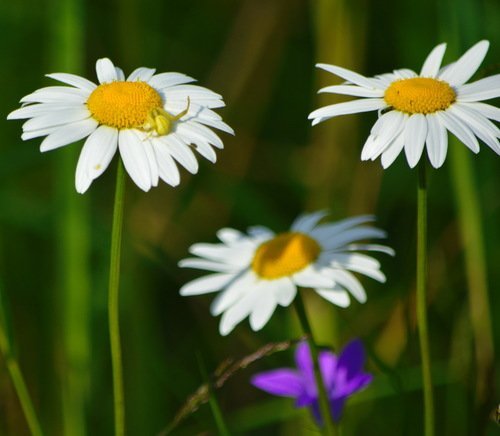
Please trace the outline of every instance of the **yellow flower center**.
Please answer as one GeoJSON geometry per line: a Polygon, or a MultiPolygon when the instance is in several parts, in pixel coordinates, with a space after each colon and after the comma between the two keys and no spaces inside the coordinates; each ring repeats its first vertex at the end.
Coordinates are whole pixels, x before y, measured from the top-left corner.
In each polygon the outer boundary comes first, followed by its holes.
{"type": "Polygon", "coordinates": [[[272,239],[260,245],[257,249],[251,264],[253,271],[260,277],[264,279],[275,279],[291,275],[303,269],[315,261],[318,257],[321,251],[320,245],[312,238],[304,234],[296,232],[286,232],[278,235],[272,239]]]}
{"type": "Polygon", "coordinates": [[[416,78],[403,79],[393,82],[385,91],[384,98],[388,105],[399,111],[410,114],[420,113],[425,114],[447,109],[456,99],[456,94],[452,87],[446,82],[431,78],[414,77],[416,78]]]}
{"type": "Polygon", "coordinates": [[[134,128],[157,135],[167,135],[172,129],[173,122],[177,121],[189,111],[189,97],[187,103],[187,109],[176,116],[170,114],[164,110],[161,95],[152,87],[144,82],[115,81],[110,83],[101,84],[92,92],[87,101],[87,106],[93,117],[101,124],[118,129],[127,129],[134,128]]]}

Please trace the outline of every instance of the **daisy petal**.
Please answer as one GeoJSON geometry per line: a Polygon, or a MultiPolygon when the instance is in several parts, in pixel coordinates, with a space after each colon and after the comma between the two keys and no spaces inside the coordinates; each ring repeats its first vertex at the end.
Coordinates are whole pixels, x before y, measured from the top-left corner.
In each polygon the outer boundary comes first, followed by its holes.
{"type": "Polygon", "coordinates": [[[262,292],[260,298],[259,303],[254,306],[252,311],[250,314],[250,325],[253,331],[258,331],[262,329],[269,320],[277,306],[277,302],[275,296],[273,292],[262,292]]]}
{"type": "Polygon", "coordinates": [[[262,297],[266,290],[261,288],[257,288],[248,293],[227,310],[223,315],[220,322],[219,331],[222,336],[225,336],[231,332],[235,327],[239,323],[252,312],[257,301],[262,297]]]}
{"type": "Polygon", "coordinates": [[[408,120],[406,124],[404,134],[405,148],[405,152],[410,168],[414,168],[420,159],[424,148],[427,135],[427,121],[425,116],[421,114],[413,114],[408,120]]]}
{"type": "Polygon", "coordinates": [[[101,58],[96,63],[96,71],[98,79],[100,84],[112,82],[117,80],[117,73],[115,68],[113,64],[110,59],[106,58],[101,58]]]}
{"type": "Polygon", "coordinates": [[[431,52],[426,59],[420,72],[420,76],[427,77],[432,77],[432,78],[436,77],[439,72],[441,65],[442,59],[444,55],[446,48],[446,44],[442,43],[435,47],[431,52]]]}
{"type": "Polygon", "coordinates": [[[470,149],[475,153],[478,153],[480,149],[479,144],[476,138],[469,128],[452,114],[451,111],[440,111],[435,113],[435,116],[437,116],[442,124],[455,136],[470,149]]]}
{"type": "Polygon", "coordinates": [[[141,67],[136,69],[128,76],[127,81],[137,81],[148,82],[153,76],[156,70],[154,69],[143,67],[141,67]]]}
{"type": "Polygon", "coordinates": [[[383,97],[385,91],[381,89],[370,89],[362,87],[349,85],[335,85],[331,86],[325,87],[319,90],[318,93],[331,93],[338,94],[355,96],[360,97],[383,97]]]}
{"type": "Polygon", "coordinates": [[[306,233],[312,230],[322,218],[323,218],[329,213],[326,211],[319,211],[314,213],[308,214],[304,214],[298,217],[293,223],[291,227],[291,231],[296,231],[306,233]]]}
{"type": "Polygon", "coordinates": [[[160,89],[171,87],[177,85],[192,82],[196,80],[182,73],[172,72],[162,73],[155,75],[150,79],[148,83],[155,88],[160,89]]]}
{"type": "Polygon", "coordinates": [[[89,92],[90,93],[98,86],[87,79],[76,75],[65,73],[53,73],[51,74],[47,74],[46,76],[55,80],[74,86],[78,88],[89,92]]]}
{"type": "Polygon", "coordinates": [[[347,271],[339,269],[336,269],[328,272],[328,274],[340,285],[347,289],[350,293],[352,295],[361,303],[365,303],[367,299],[366,293],[363,287],[359,281],[354,275],[347,271]]]}
{"type": "Polygon", "coordinates": [[[350,306],[350,298],[348,292],[343,289],[339,288],[333,288],[331,289],[315,289],[316,293],[323,298],[339,307],[346,308],[350,306]]]}
{"type": "Polygon", "coordinates": [[[373,79],[367,78],[355,72],[338,66],[320,63],[315,66],[338,76],[354,84],[365,88],[372,89],[377,89],[378,85],[377,81],[373,79]]]}
{"type": "Polygon", "coordinates": [[[98,124],[94,119],[90,118],[85,120],[76,122],[62,126],[46,137],[42,142],[40,146],[40,151],[43,152],[49,151],[57,148],[77,141],[84,138],[93,132],[97,128],[98,124]]]}
{"type": "Polygon", "coordinates": [[[147,153],[145,149],[146,143],[139,138],[135,131],[131,130],[123,129],[119,131],[119,146],[120,154],[127,172],[138,187],[146,192],[152,187],[151,178],[151,173],[147,153]]]}
{"type": "Polygon", "coordinates": [[[77,166],[75,180],[76,192],[83,193],[87,190],[91,183],[105,171],[116,152],[118,140],[118,130],[105,126],[99,126],[87,139],[82,149],[77,166]]]}
{"type": "Polygon", "coordinates": [[[448,83],[453,86],[458,86],[463,84],[471,78],[477,70],[485,57],[489,47],[489,42],[485,40],[479,42],[472,47],[465,53],[461,57],[460,59],[438,76],[439,79],[448,83]]]}
{"type": "Polygon", "coordinates": [[[180,291],[180,295],[185,296],[194,295],[198,295],[215,292],[226,286],[234,279],[235,275],[232,273],[216,273],[201,277],[190,282],[181,287],[180,291]]]}
{"type": "Polygon", "coordinates": [[[369,98],[367,99],[363,99],[342,103],[335,104],[323,107],[316,110],[309,114],[308,118],[313,120],[312,124],[314,125],[333,117],[343,115],[365,112],[382,109],[388,106],[384,99],[378,98],[369,98]]]}
{"type": "Polygon", "coordinates": [[[492,99],[495,98],[500,97],[500,74],[497,74],[459,87],[457,91],[457,101],[461,102],[473,102],[492,99]]]}
{"type": "Polygon", "coordinates": [[[460,103],[460,107],[467,107],[475,111],[480,113],[487,118],[500,122],[500,109],[492,105],[483,103],[477,103],[460,103]]]}
{"type": "Polygon", "coordinates": [[[434,168],[438,168],[442,166],[445,160],[447,154],[448,138],[446,129],[439,121],[437,117],[432,114],[426,115],[428,128],[426,143],[427,143],[427,152],[429,160],[434,168]]]}

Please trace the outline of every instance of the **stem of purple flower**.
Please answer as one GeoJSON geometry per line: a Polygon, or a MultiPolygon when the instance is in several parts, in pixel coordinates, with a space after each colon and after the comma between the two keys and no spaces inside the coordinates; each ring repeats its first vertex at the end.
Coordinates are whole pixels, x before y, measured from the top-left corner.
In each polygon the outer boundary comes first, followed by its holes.
{"type": "Polygon", "coordinates": [[[427,192],[426,169],[426,162],[424,159],[419,163],[418,170],[417,221],[417,283],[416,300],[419,338],[422,364],[422,373],[424,400],[424,432],[425,436],[434,436],[434,415],[433,392],[431,369],[431,362],[429,346],[426,293],[427,283],[427,192]]]}
{"type": "Polygon", "coordinates": [[[316,384],[318,389],[319,403],[322,420],[322,433],[326,436],[337,436],[337,432],[333,420],[331,409],[320,368],[319,363],[319,353],[306,312],[300,289],[294,301],[295,307],[303,332],[307,337],[310,349],[314,367],[314,372],[316,384]]]}

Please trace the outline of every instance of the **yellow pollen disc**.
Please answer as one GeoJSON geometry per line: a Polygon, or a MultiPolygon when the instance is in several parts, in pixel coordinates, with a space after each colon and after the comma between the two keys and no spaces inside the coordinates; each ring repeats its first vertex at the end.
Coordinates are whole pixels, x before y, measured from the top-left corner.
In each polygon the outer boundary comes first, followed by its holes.
{"type": "Polygon", "coordinates": [[[393,82],[385,92],[384,98],[388,105],[399,111],[410,114],[420,113],[421,114],[427,114],[446,109],[456,100],[456,94],[452,87],[446,82],[431,78],[414,77],[416,78],[403,79],[393,82]]]}
{"type": "Polygon", "coordinates": [[[251,264],[253,271],[260,277],[264,279],[275,279],[291,275],[303,269],[317,259],[321,251],[320,245],[312,238],[304,234],[296,232],[286,232],[278,235],[272,239],[260,245],[257,249],[251,264]]]}
{"type": "Polygon", "coordinates": [[[138,82],[117,81],[109,83],[101,84],[92,92],[87,101],[87,106],[93,117],[101,124],[119,129],[134,128],[138,128],[143,129],[144,124],[147,122],[152,113],[163,111],[163,106],[161,97],[157,91],[145,82],[138,82]]]}

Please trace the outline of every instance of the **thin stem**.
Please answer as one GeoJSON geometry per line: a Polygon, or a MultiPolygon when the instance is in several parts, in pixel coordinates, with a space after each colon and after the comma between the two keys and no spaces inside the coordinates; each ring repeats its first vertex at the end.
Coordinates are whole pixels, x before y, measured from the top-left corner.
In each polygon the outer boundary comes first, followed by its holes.
{"type": "Polygon", "coordinates": [[[319,398],[319,405],[323,423],[322,430],[323,434],[327,436],[333,436],[337,435],[335,427],[333,423],[333,419],[331,414],[331,410],[323,378],[320,369],[318,356],[319,356],[318,348],[314,339],[309,321],[307,317],[303,300],[299,291],[294,301],[295,307],[303,332],[307,337],[311,352],[314,368],[315,381],[318,388],[319,398]]]}
{"type": "Polygon", "coordinates": [[[122,357],[119,326],[119,287],[121,246],[124,202],[125,182],[125,174],[122,161],[118,159],[115,194],[111,241],[109,286],[108,301],[109,330],[111,349],[114,403],[115,436],[123,436],[125,433],[125,414],[122,363],[122,357]]]}
{"type": "Polygon", "coordinates": [[[7,329],[7,317],[6,319],[1,293],[0,296],[0,351],[2,354],[10,377],[17,395],[31,434],[33,436],[42,436],[43,434],[41,427],[34,408],[21,371],[17,360],[12,351],[12,348],[7,329]]]}
{"type": "Polygon", "coordinates": [[[424,420],[425,436],[434,436],[434,416],[433,389],[431,371],[431,363],[429,345],[427,314],[426,292],[427,284],[427,196],[426,161],[419,162],[418,175],[417,216],[417,287],[416,300],[419,338],[422,364],[422,372],[424,399],[424,420]]]}
{"type": "Polygon", "coordinates": [[[215,394],[212,380],[208,373],[202,356],[200,352],[197,352],[196,354],[199,366],[203,379],[206,384],[208,388],[208,400],[211,411],[218,431],[219,436],[230,436],[231,434],[225,421],[217,398],[215,394]]]}

